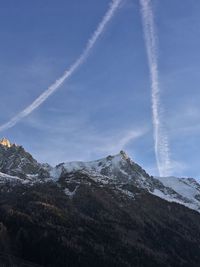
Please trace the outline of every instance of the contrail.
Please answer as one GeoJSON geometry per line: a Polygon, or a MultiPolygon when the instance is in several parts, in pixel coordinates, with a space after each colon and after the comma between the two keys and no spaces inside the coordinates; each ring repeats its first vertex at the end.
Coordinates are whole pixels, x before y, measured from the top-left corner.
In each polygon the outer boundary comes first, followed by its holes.
{"type": "Polygon", "coordinates": [[[157,164],[158,169],[160,176],[168,176],[170,169],[170,158],[168,138],[165,132],[164,126],[161,121],[161,113],[162,111],[160,105],[160,91],[159,82],[158,67],[157,44],[157,37],[154,22],[154,18],[151,4],[151,0],[140,0],[142,19],[147,53],[150,72],[151,83],[152,93],[152,108],[153,122],[154,132],[155,152],[157,164]]]}
{"type": "Polygon", "coordinates": [[[10,128],[17,124],[17,123],[30,114],[36,109],[45,101],[57,90],[84,62],[87,58],[90,52],[105,29],[109,21],[111,20],[120,4],[123,0],[112,0],[111,2],[108,10],[101,21],[96,30],[88,41],[86,46],[84,50],[80,56],[64,73],[64,74],[51,85],[36,99],[27,107],[12,118],[7,122],[0,126],[0,132],[10,128]]]}

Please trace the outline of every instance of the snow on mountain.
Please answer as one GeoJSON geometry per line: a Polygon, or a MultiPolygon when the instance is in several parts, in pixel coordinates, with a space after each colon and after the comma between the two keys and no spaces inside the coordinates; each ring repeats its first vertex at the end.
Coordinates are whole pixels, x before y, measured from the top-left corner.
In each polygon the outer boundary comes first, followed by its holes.
{"type": "Polygon", "coordinates": [[[77,185],[87,183],[85,184],[97,183],[100,187],[104,187],[108,186],[114,190],[134,199],[133,186],[139,188],[168,201],[178,203],[200,212],[200,185],[195,179],[189,178],[165,177],[153,177],[148,174],[123,151],[116,155],[89,162],[74,162],[62,163],[53,168],[47,164],[39,164],[29,153],[25,151],[23,147],[13,144],[5,138],[0,141],[0,184],[11,182],[12,184],[21,183],[32,184],[36,182],[45,182],[50,180],[59,184],[64,182],[66,194],[75,194],[76,191],[69,191],[66,185],[73,184],[77,185]]]}
{"type": "Polygon", "coordinates": [[[18,185],[21,184],[26,185],[24,184],[28,185],[32,185],[37,182],[38,183],[43,181],[41,180],[39,180],[37,175],[28,175],[27,174],[26,179],[23,179],[19,177],[15,176],[13,176],[0,172],[0,185],[5,185],[5,184],[7,185],[14,186],[18,184],[18,185]]]}
{"type": "Polygon", "coordinates": [[[166,187],[171,188],[179,195],[175,195],[171,194],[172,195],[165,194],[159,190],[155,189],[153,193],[154,194],[166,200],[171,202],[172,201],[182,204],[190,208],[200,211],[200,185],[195,179],[191,178],[179,178],[175,177],[171,176],[173,177],[155,177],[166,187]]]}
{"type": "Polygon", "coordinates": [[[138,183],[142,187],[148,186],[142,184],[146,182],[149,184],[151,179],[148,180],[146,179],[151,177],[138,165],[131,160],[123,150],[119,154],[94,161],[86,162],[73,162],[61,163],[51,170],[51,174],[54,179],[58,181],[59,177],[67,173],[77,172],[78,171],[85,172],[95,177],[100,177],[108,179],[108,183],[127,183],[133,181],[137,184],[138,183]]]}
{"type": "Polygon", "coordinates": [[[94,161],[86,162],[74,162],[62,163],[52,169],[50,173],[54,180],[59,181],[60,177],[65,177],[69,180],[74,176],[68,175],[73,173],[80,172],[88,174],[92,180],[99,183],[103,186],[106,186],[107,184],[115,186],[116,190],[120,190],[121,192],[126,191],[126,195],[132,196],[132,192],[127,190],[122,189],[122,185],[133,185],[139,188],[142,188],[150,193],[168,201],[177,203],[182,204],[190,208],[195,210],[200,211],[200,186],[197,181],[191,178],[185,179],[187,178],[165,177],[153,177],[148,175],[139,165],[132,161],[124,151],[121,151],[119,154],[94,161]]]}
{"type": "Polygon", "coordinates": [[[19,177],[13,176],[8,175],[1,172],[0,173],[0,183],[10,182],[14,181],[13,182],[21,181],[21,179],[19,177]]]}

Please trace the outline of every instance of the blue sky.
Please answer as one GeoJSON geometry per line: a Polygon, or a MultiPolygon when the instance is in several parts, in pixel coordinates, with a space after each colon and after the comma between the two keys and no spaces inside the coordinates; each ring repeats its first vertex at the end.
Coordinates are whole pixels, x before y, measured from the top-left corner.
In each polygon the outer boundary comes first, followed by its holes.
{"type": "MultiPolygon", "coordinates": [[[[14,142],[21,144],[40,161],[55,164],[65,161],[78,160],[91,160],[111,154],[117,153],[123,148],[137,162],[145,168],[151,174],[157,174],[154,149],[151,107],[151,92],[148,67],[139,6],[139,2],[134,0],[124,0],[121,6],[92,51],[87,60],[71,78],[37,110],[12,128],[0,134],[9,138],[14,142]]],[[[94,1],[90,0],[56,0],[33,1],[21,0],[16,2],[7,0],[0,3],[0,24],[1,40],[0,44],[1,64],[0,73],[1,89],[0,124],[4,123],[29,104],[53,82],[76,60],[83,50],[88,39],[94,31],[104,15],[109,5],[109,0],[94,1]]],[[[166,1],[158,0],[152,0],[158,37],[159,73],[162,105],[164,110],[162,118],[165,124],[169,140],[172,170],[172,175],[200,177],[198,150],[200,129],[200,92],[199,88],[200,80],[200,55],[199,51],[200,43],[200,2],[196,0],[170,0],[166,1]]]]}

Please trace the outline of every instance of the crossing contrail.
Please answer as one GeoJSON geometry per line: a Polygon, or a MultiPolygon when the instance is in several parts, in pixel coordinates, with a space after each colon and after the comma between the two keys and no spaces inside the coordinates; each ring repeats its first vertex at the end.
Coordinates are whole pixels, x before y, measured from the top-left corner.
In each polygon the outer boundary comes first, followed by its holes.
{"type": "Polygon", "coordinates": [[[105,29],[109,21],[111,20],[119,6],[122,1],[123,0],[112,0],[111,2],[108,10],[101,21],[96,30],[88,41],[86,46],[84,50],[80,56],[64,73],[64,74],[51,85],[36,99],[28,106],[7,122],[1,125],[0,126],[0,132],[1,132],[10,128],[17,124],[17,123],[30,114],[36,109],[45,101],[57,90],[84,62],[88,56],[90,52],[105,29]]]}
{"type": "Polygon", "coordinates": [[[141,11],[146,47],[150,72],[151,83],[152,93],[152,108],[153,122],[154,132],[155,152],[157,164],[158,169],[160,176],[168,176],[170,169],[170,155],[168,139],[167,135],[166,135],[164,126],[161,120],[161,112],[162,112],[160,104],[160,93],[159,78],[158,67],[157,44],[157,37],[154,22],[154,18],[151,4],[151,0],[140,0],[141,11]]]}

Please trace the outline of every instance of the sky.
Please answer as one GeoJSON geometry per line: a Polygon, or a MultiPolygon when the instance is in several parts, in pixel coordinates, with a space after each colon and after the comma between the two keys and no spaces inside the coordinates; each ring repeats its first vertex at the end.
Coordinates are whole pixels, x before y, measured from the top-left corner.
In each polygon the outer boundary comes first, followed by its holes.
{"type": "MultiPolygon", "coordinates": [[[[154,147],[151,100],[151,84],[140,9],[139,0],[122,0],[121,5],[84,63],[67,81],[36,110],[13,127],[0,133],[0,136],[9,138],[13,142],[22,145],[40,162],[48,162],[53,165],[66,161],[81,160],[92,160],[118,153],[122,149],[126,151],[132,159],[138,163],[152,175],[158,175],[154,147]]],[[[0,5],[0,30],[1,34],[0,51],[0,125],[6,122],[31,103],[59,77],[80,56],[88,40],[105,14],[109,6],[109,0],[43,0],[27,1],[1,0],[0,5]]],[[[200,43],[200,2],[196,0],[152,0],[157,37],[157,46],[158,68],[160,88],[160,104],[162,108],[162,119],[169,142],[171,175],[189,177],[200,178],[198,148],[200,144],[199,136],[200,132],[200,92],[199,88],[200,80],[200,55],[199,51],[200,43]]]]}

